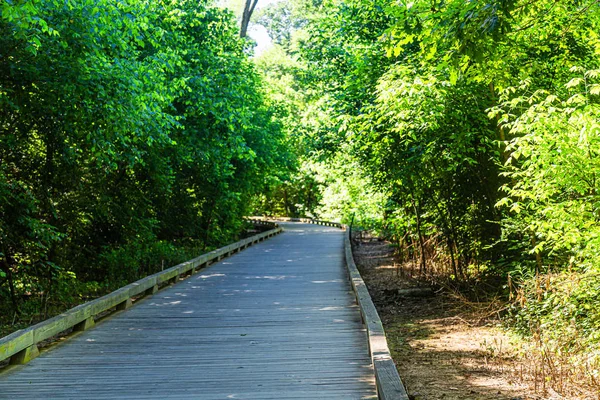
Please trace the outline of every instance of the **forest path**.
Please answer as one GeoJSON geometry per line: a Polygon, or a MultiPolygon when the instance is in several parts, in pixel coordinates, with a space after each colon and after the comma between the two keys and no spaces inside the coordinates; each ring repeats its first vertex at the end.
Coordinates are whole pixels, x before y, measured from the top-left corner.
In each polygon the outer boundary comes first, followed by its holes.
{"type": "Polygon", "coordinates": [[[138,302],[130,309],[101,322],[97,326],[46,352],[31,362],[0,375],[0,399],[337,399],[376,398],[374,374],[367,346],[367,338],[344,265],[343,231],[337,228],[297,223],[282,223],[284,233],[234,255],[169,288],[138,302]]]}

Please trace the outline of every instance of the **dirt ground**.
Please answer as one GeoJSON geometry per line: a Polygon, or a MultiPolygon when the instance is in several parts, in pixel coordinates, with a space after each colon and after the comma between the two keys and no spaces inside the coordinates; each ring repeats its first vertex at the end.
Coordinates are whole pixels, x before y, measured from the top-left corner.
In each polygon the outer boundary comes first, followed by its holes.
{"type": "Polygon", "coordinates": [[[386,242],[371,239],[358,241],[354,241],[355,260],[372,296],[384,325],[390,349],[406,388],[412,400],[429,400],[488,399],[511,400],[540,399],[566,399],[549,389],[536,388],[522,373],[523,357],[518,355],[509,335],[499,327],[499,322],[489,315],[483,304],[479,312],[465,311],[465,303],[445,294],[432,292],[413,297],[403,297],[398,295],[400,289],[423,286],[411,277],[410,265],[396,265],[393,250],[386,242]]]}

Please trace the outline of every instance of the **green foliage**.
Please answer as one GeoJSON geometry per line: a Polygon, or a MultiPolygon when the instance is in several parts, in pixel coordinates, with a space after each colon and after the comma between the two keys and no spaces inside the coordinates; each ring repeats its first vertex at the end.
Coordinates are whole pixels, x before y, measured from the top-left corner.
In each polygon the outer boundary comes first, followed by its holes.
{"type": "Polygon", "coordinates": [[[325,220],[334,220],[338,219],[345,224],[356,223],[365,228],[373,228],[377,229],[381,227],[383,216],[381,210],[385,209],[386,196],[377,190],[359,162],[347,153],[341,152],[335,158],[319,163],[312,166],[321,187],[321,199],[320,204],[315,213],[325,220]]]}
{"type": "MultiPolygon", "coordinates": [[[[300,8],[311,11],[307,26],[294,33],[290,41],[297,46],[287,50],[301,70],[291,74],[301,104],[294,109],[312,113],[303,135],[308,161],[321,167],[311,168],[327,203],[332,199],[351,202],[352,206],[338,206],[337,218],[348,219],[348,210],[360,204],[373,209],[372,215],[380,215],[381,226],[393,237],[419,244],[422,272],[426,272],[426,242],[442,249],[454,280],[483,272],[502,276],[521,263],[539,269],[539,251],[554,252],[553,262],[573,266],[573,248],[591,266],[596,246],[591,220],[595,211],[588,184],[574,185],[568,171],[580,169],[590,174],[581,181],[594,181],[593,147],[588,155],[574,141],[582,127],[589,131],[597,113],[587,110],[581,116],[577,110],[594,102],[592,72],[585,77],[589,96],[571,97],[558,82],[570,75],[569,66],[577,64],[595,68],[599,53],[597,30],[599,7],[594,3],[546,2],[447,2],[433,5],[424,1],[401,3],[332,0],[320,3],[304,2],[300,8]],[[572,151],[561,150],[565,168],[558,169],[552,152],[523,164],[511,162],[527,144],[534,153],[545,134],[551,138],[556,129],[565,130],[576,125],[568,144],[572,151]],[[333,195],[353,186],[344,167],[332,174],[328,167],[340,158],[356,164],[365,192],[384,193],[388,200],[375,203],[333,195]],[[527,90],[539,96],[544,93],[571,99],[561,109],[554,104],[547,113],[529,112],[529,117],[519,116],[523,104],[538,103],[534,97],[519,97],[512,88],[525,78],[529,83],[527,90]],[[546,207],[548,199],[539,197],[552,186],[550,197],[568,199],[570,210],[546,207]],[[513,219],[502,205],[510,203],[515,210],[526,208],[529,212],[513,219]],[[531,212],[532,197],[540,201],[539,212],[531,212]],[[509,196],[501,201],[500,187],[507,189],[509,196]],[[517,170],[502,170],[504,164],[517,170]],[[344,190],[334,188],[344,182],[344,190]],[[565,113],[571,116],[558,121],[565,113]]],[[[333,218],[333,207],[329,204],[322,208],[333,218]]],[[[574,80],[572,87],[585,80],[574,80]]]]}
{"type": "Polygon", "coordinates": [[[600,289],[600,278],[597,273],[565,273],[551,274],[540,278],[524,276],[509,315],[509,320],[519,333],[533,336],[539,349],[548,357],[561,359],[563,368],[566,363],[574,371],[583,371],[594,379],[598,379],[598,366],[600,366],[600,337],[598,329],[600,322],[600,308],[597,300],[600,289]]]}
{"type": "Polygon", "coordinates": [[[108,249],[99,255],[99,262],[102,268],[106,273],[111,286],[116,289],[140,277],[152,274],[191,258],[201,252],[202,247],[200,244],[195,247],[188,244],[187,246],[178,246],[173,243],[155,240],[153,241],[143,242],[135,241],[129,244],[125,244],[113,249],[108,249]]]}
{"type": "Polygon", "coordinates": [[[389,193],[392,201],[391,207],[404,210],[394,218],[402,219],[403,232],[398,233],[419,236],[441,233],[452,259],[456,250],[456,262],[452,261],[454,272],[463,275],[468,264],[494,258],[486,249],[495,241],[498,230],[494,222],[497,218],[494,206],[496,169],[493,161],[497,154],[494,143],[495,132],[491,123],[484,115],[486,105],[479,97],[488,90],[485,86],[475,84],[454,86],[442,78],[432,74],[419,74],[417,70],[397,65],[381,78],[375,101],[358,120],[355,127],[358,156],[364,163],[379,188],[389,193]]]}
{"type": "MultiPolygon", "coordinates": [[[[360,110],[357,105],[368,91],[375,83],[376,74],[369,68],[379,64],[383,67],[388,64],[382,44],[373,49],[366,45],[384,31],[386,25],[378,20],[373,22],[371,18],[386,19],[381,7],[383,3],[349,2],[341,10],[336,2],[306,2],[298,1],[271,7],[264,14],[274,17],[268,20],[264,16],[258,20],[277,36],[284,35],[280,45],[258,58],[257,64],[265,76],[272,98],[277,100],[278,116],[301,165],[293,175],[275,177],[270,193],[265,194],[257,210],[269,213],[280,213],[350,219],[353,213],[373,217],[379,211],[367,212],[370,197],[356,192],[370,183],[358,165],[341,154],[345,139],[344,127],[348,122],[344,111],[356,113],[360,110]],[[362,207],[356,204],[336,204],[337,201],[366,201],[362,207]],[[356,170],[333,168],[347,166],[347,162],[354,163],[356,170]],[[347,171],[353,176],[352,180],[344,180],[341,171],[347,171]],[[360,24],[347,17],[347,12],[362,20],[360,24]]],[[[345,146],[343,152],[351,149],[345,146]]]]}
{"type": "Polygon", "coordinates": [[[510,179],[504,187],[506,195],[498,204],[507,208],[507,229],[512,233],[527,232],[536,237],[536,245],[531,251],[548,257],[551,264],[567,265],[587,270],[596,270],[600,259],[600,231],[597,224],[598,208],[598,184],[596,178],[599,172],[598,156],[600,149],[600,104],[597,91],[600,74],[598,70],[583,71],[579,68],[571,68],[575,75],[565,86],[568,92],[567,98],[562,98],[543,89],[531,91],[530,82],[524,82],[520,87],[507,89],[502,96],[503,103],[490,113],[500,117],[504,127],[512,137],[506,149],[508,153],[504,174],[510,179]]]}
{"type": "Polygon", "coordinates": [[[236,238],[243,228],[242,217],[248,215],[250,199],[263,188],[267,175],[288,168],[287,142],[252,62],[249,58],[232,14],[209,3],[186,0],[136,1],[99,0],[71,1],[41,0],[2,2],[0,25],[0,256],[0,299],[11,301],[13,312],[28,311],[23,299],[43,298],[45,303],[70,303],[78,289],[95,291],[93,282],[106,289],[128,282],[200,252],[236,238]]]}

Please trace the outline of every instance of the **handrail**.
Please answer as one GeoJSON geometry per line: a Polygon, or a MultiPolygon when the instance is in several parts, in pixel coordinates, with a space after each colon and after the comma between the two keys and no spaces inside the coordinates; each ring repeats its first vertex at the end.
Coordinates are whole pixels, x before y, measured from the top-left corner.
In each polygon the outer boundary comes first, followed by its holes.
{"type": "Polygon", "coordinates": [[[247,238],[210,252],[147,277],[125,286],[104,296],[75,307],[57,316],[22,330],[17,331],[0,339],[0,362],[10,358],[10,364],[24,364],[39,355],[38,344],[43,341],[72,328],[76,331],[86,330],[93,327],[96,315],[103,313],[114,308],[118,311],[128,309],[132,304],[132,298],[136,296],[155,294],[159,289],[159,285],[177,281],[181,275],[188,273],[192,274],[216,260],[220,260],[252,245],[282,232],[282,228],[276,228],[247,238]]]}
{"type": "Polygon", "coordinates": [[[350,229],[344,225],[345,229],[344,241],[346,264],[354,293],[356,297],[360,310],[363,322],[367,330],[368,340],[368,345],[375,373],[378,397],[379,400],[410,400],[398,373],[387,344],[384,328],[367,288],[355,264],[352,252],[350,237],[350,229]]]}
{"type": "Polygon", "coordinates": [[[247,221],[255,225],[272,227],[274,228],[279,226],[274,222],[254,217],[250,217],[252,218],[246,218],[246,222],[247,221]]]}
{"type": "Polygon", "coordinates": [[[343,224],[336,222],[320,220],[309,218],[301,218],[279,217],[263,217],[253,216],[252,219],[257,221],[262,220],[264,221],[273,220],[285,222],[298,222],[314,224],[335,227],[343,229],[343,224]]]}

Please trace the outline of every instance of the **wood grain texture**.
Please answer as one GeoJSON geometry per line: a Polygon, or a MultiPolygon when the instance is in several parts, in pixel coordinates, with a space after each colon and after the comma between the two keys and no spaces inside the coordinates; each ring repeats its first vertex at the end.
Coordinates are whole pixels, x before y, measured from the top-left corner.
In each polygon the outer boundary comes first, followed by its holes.
{"type": "Polygon", "coordinates": [[[16,367],[0,375],[0,399],[313,399],[376,399],[376,384],[371,359],[366,345],[367,337],[344,265],[344,235],[340,229],[308,224],[285,224],[286,232],[217,263],[189,278],[135,303],[129,310],[97,323],[95,328],[78,334],[70,340],[44,353],[28,364],[16,367]]]}
{"type": "Polygon", "coordinates": [[[350,237],[350,231],[346,228],[344,236],[344,247],[346,263],[352,286],[360,309],[363,322],[367,329],[368,340],[369,348],[374,367],[377,384],[377,395],[380,400],[409,400],[409,398],[390,353],[382,323],[366,286],[357,268],[353,258],[350,237]]]}

